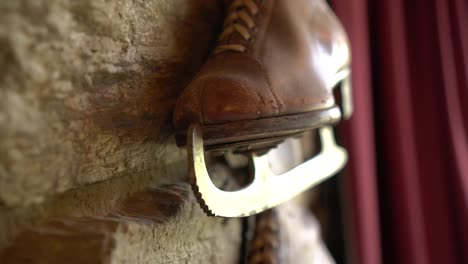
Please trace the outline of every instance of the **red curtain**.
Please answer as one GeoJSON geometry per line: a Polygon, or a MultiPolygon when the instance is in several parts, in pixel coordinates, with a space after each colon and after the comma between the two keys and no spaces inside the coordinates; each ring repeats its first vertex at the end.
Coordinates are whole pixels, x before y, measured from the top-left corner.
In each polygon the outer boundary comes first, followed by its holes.
{"type": "Polygon", "coordinates": [[[350,259],[355,263],[369,264],[390,263],[468,263],[468,2],[464,0],[381,0],[377,1],[359,0],[333,0],[333,7],[347,29],[352,45],[353,63],[353,90],[355,109],[353,118],[344,124],[346,145],[350,153],[347,180],[349,195],[352,229],[350,259]]]}

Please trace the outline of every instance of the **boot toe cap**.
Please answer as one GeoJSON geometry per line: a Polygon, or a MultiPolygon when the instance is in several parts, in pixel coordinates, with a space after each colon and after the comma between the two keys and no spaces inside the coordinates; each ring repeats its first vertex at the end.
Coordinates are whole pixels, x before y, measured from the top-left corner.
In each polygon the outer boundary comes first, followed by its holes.
{"type": "Polygon", "coordinates": [[[261,102],[258,95],[251,89],[242,83],[231,79],[223,78],[205,78],[207,77],[192,82],[183,93],[177,102],[174,114],[174,127],[178,130],[185,130],[191,123],[198,123],[204,125],[211,125],[243,120],[250,120],[259,118],[261,114],[260,108],[261,102]]]}
{"type": "Polygon", "coordinates": [[[213,80],[206,85],[203,94],[203,117],[206,124],[218,124],[228,122],[243,120],[250,120],[259,118],[261,112],[259,107],[261,103],[258,96],[255,92],[255,90],[239,82],[228,79],[223,79],[221,80],[213,80]]]}

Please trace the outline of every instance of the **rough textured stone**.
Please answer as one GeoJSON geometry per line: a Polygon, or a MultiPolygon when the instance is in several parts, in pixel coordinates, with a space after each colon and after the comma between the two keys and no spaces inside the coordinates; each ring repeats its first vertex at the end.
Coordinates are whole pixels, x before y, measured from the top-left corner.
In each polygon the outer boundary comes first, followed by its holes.
{"type": "Polygon", "coordinates": [[[117,202],[134,193],[139,192],[147,188],[156,184],[155,178],[166,177],[165,175],[181,175],[182,172],[175,170],[167,170],[154,175],[150,172],[141,173],[136,177],[131,176],[115,178],[74,189],[58,195],[50,197],[41,203],[23,207],[9,208],[0,208],[0,249],[26,227],[42,225],[50,219],[65,219],[71,217],[91,217],[101,216],[109,212],[115,207],[117,202]]]}
{"type": "Polygon", "coordinates": [[[207,217],[198,206],[187,184],[176,184],[134,193],[122,201],[118,201],[108,213],[101,216],[95,215],[91,217],[72,217],[54,220],[28,229],[16,237],[9,246],[0,251],[0,263],[7,263],[173,263],[237,263],[241,236],[240,219],[224,219],[207,217]]]}
{"type": "Polygon", "coordinates": [[[185,152],[175,146],[170,123],[172,109],[177,97],[208,55],[221,23],[221,2],[214,0],[132,0],[118,1],[96,0],[0,0],[0,129],[0,263],[110,263],[231,263],[237,259],[240,240],[240,221],[205,217],[187,186],[185,152]]]}
{"type": "Polygon", "coordinates": [[[22,206],[43,201],[45,197],[87,184],[112,178],[131,175],[135,176],[150,171],[156,173],[160,168],[170,166],[184,159],[183,152],[175,147],[171,134],[170,117],[176,97],[201,64],[208,53],[220,20],[220,4],[215,0],[134,0],[116,1],[94,0],[9,0],[0,2],[0,129],[0,202],[7,207],[22,206]]]}
{"type": "Polygon", "coordinates": [[[110,220],[85,218],[70,218],[50,222],[45,225],[26,231],[16,238],[12,245],[4,249],[0,253],[0,260],[4,263],[42,263],[46,264],[63,263],[109,263],[111,253],[115,246],[114,234],[119,228],[119,222],[110,220]]]}
{"type": "MultiPolygon", "coordinates": [[[[116,233],[118,243],[112,254],[112,263],[214,263],[222,263],[231,264],[238,263],[241,239],[241,228],[240,219],[227,219],[207,217],[195,201],[189,190],[181,189],[190,194],[187,203],[183,204],[180,211],[175,217],[170,215],[172,221],[167,221],[159,228],[151,228],[144,223],[165,221],[158,217],[155,221],[147,216],[152,214],[140,209],[136,214],[124,214],[126,220],[129,216],[135,221],[128,221],[125,232],[116,233]]],[[[169,207],[166,201],[176,201],[182,197],[174,198],[180,190],[175,190],[171,193],[164,189],[167,194],[165,201],[159,208],[166,206],[166,212],[174,212],[169,207]]],[[[154,210],[152,206],[147,206],[150,211],[154,210]]]]}

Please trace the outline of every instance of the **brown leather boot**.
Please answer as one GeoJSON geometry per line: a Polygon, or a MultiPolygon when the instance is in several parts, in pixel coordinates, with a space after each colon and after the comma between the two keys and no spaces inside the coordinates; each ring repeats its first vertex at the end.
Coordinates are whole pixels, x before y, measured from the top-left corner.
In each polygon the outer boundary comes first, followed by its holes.
{"type": "Polygon", "coordinates": [[[234,0],[231,4],[216,48],[203,67],[178,99],[173,117],[173,123],[176,130],[178,146],[185,145],[186,132],[190,125],[199,124],[203,134],[204,144],[207,148],[244,150],[270,148],[286,137],[308,130],[338,122],[342,115],[335,103],[332,89],[349,72],[350,54],[346,34],[338,20],[325,2],[321,0],[234,0]]]}

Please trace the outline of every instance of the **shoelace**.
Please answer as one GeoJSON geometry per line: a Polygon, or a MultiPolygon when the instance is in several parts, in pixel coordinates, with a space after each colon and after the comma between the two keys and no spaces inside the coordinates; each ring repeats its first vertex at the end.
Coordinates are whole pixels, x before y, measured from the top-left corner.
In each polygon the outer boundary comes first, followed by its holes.
{"type": "MultiPolygon", "coordinates": [[[[250,30],[255,27],[255,23],[252,17],[258,14],[258,7],[253,0],[235,0],[230,6],[228,12],[229,14],[226,18],[224,22],[224,29],[219,38],[219,42],[225,40],[232,34],[236,32],[240,34],[244,39],[248,41],[251,37],[250,30]],[[245,25],[238,22],[243,21],[245,25]]],[[[247,48],[241,44],[230,43],[228,44],[222,44],[218,46],[215,50],[215,54],[217,54],[226,51],[244,52],[247,48]]]]}

